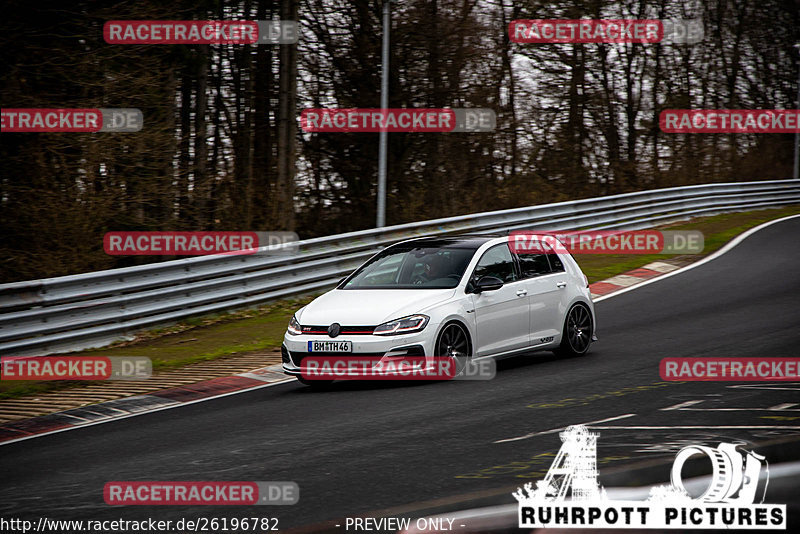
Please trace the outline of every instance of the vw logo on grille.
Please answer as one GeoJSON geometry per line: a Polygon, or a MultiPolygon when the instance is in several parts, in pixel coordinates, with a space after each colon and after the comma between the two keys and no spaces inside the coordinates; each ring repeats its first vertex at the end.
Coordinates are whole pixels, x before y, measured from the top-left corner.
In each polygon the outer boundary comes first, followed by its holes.
{"type": "Polygon", "coordinates": [[[329,326],[328,330],[328,334],[331,338],[335,338],[336,337],[340,334],[341,328],[339,324],[338,323],[334,323],[329,326]]]}

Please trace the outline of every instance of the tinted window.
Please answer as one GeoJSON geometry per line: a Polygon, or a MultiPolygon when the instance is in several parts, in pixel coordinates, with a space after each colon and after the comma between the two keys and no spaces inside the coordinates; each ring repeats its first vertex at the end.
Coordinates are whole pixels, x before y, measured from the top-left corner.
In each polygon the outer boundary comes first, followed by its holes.
{"type": "Polygon", "coordinates": [[[550,264],[551,271],[556,272],[561,272],[565,271],[563,263],[559,256],[552,248],[548,243],[544,243],[544,247],[547,254],[545,254],[550,264]]]}
{"type": "Polygon", "coordinates": [[[403,245],[388,248],[356,271],[340,289],[367,289],[420,288],[443,289],[456,287],[464,273],[469,262],[474,254],[475,249],[449,247],[445,248],[403,245]]]}
{"type": "Polygon", "coordinates": [[[520,265],[523,279],[549,273],[551,269],[547,256],[550,254],[538,253],[522,253],[517,255],[520,261],[520,265]]]}
{"type": "Polygon", "coordinates": [[[540,252],[521,252],[517,254],[523,278],[528,278],[542,275],[554,272],[563,272],[565,269],[562,261],[560,257],[548,243],[542,241],[541,246],[543,250],[540,252]]]}
{"type": "Polygon", "coordinates": [[[475,269],[472,280],[474,282],[485,276],[492,276],[498,278],[504,282],[511,282],[517,279],[511,254],[507,244],[501,244],[493,247],[486,251],[479,261],[475,269]]]}

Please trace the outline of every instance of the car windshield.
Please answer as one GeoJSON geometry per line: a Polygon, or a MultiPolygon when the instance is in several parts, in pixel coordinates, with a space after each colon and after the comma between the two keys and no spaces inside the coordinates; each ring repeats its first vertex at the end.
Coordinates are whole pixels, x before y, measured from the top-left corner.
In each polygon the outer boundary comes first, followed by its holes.
{"type": "Polygon", "coordinates": [[[404,246],[396,246],[388,248],[356,271],[340,289],[446,289],[455,288],[461,279],[471,258],[475,252],[475,248],[437,247],[415,246],[411,244],[404,246]]]}

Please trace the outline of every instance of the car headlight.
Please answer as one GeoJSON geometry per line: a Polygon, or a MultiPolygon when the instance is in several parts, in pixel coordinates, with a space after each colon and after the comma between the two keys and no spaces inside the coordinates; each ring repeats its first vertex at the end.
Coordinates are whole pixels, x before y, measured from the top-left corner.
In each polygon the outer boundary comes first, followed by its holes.
{"type": "Polygon", "coordinates": [[[429,317],[425,315],[419,314],[398,319],[381,324],[374,329],[373,334],[378,335],[396,335],[417,332],[423,330],[429,321],[429,317]]]}
{"type": "Polygon", "coordinates": [[[289,323],[287,330],[289,334],[294,335],[301,335],[302,333],[301,327],[295,316],[293,316],[289,323]]]}

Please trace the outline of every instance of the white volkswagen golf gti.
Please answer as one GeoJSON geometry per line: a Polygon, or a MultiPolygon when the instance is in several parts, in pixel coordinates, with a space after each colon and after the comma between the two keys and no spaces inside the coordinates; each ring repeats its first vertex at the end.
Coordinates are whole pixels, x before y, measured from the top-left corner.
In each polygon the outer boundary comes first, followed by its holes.
{"type": "Polygon", "coordinates": [[[282,348],[283,371],[308,384],[321,385],[319,381],[303,379],[303,360],[309,356],[374,358],[462,356],[468,358],[501,357],[546,350],[566,355],[585,354],[595,337],[595,314],[587,279],[569,252],[553,249],[544,238],[538,250],[524,250],[510,246],[509,236],[467,235],[463,236],[419,238],[401,242],[385,248],[340,282],[336,288],[324,294],[296,312],[289,324],[282,348]]]}

